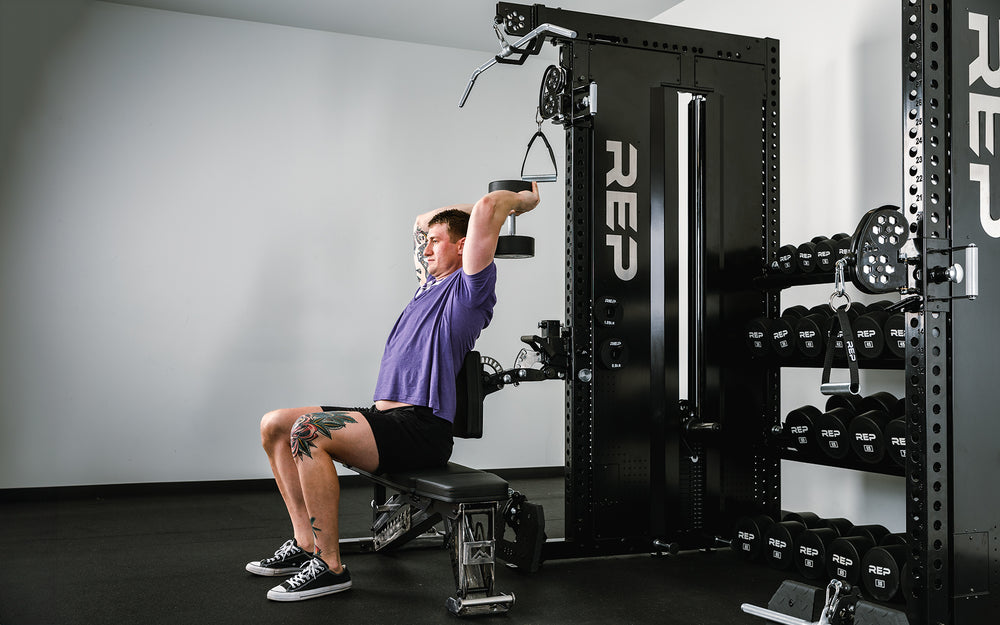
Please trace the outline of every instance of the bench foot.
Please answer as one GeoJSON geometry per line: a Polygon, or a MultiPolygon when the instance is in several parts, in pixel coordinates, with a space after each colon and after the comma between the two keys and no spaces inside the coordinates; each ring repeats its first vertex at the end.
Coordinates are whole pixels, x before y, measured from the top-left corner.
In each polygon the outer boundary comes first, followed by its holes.
{"type": "Polygon", "coordinates": [[[493,596],[482,596],[461,598],[451,597],[447,599],[446,606],[449,612],[459,617],[479,615],[500,614],[507,613],[514,604],[515,598],[513,594],[501,594],[493,596]]]}

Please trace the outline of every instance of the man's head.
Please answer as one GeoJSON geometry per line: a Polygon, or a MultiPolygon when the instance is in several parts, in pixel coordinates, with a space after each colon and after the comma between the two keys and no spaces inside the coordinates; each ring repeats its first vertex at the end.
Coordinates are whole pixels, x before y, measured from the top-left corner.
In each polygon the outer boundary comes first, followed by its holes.
{"type": "Polygon", "coordinates": [[[447,209],[436,214],[429,220],[429,227],[438,224],[443,224],[447,227],[452,243],[457,243],[459,239],[466,237],[470,217],[468,213],[457,209],[447,209]]]}
{"type": "Polygon", "coordinates": [[[462,267],[462,254],[469,221],[469,215],[461,210],[449,209],[436,214],[429,222],[427,246],[424,251],[424,256],[427,263],[428,273],[438,279],[442,278],[462,267]]]}

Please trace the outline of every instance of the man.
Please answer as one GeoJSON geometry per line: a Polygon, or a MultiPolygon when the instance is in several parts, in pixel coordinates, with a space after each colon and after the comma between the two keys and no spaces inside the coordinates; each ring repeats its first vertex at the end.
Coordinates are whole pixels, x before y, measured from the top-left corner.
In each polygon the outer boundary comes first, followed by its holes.
{"type": "Polygon", "coordinates": [[[491,321],[495,297],[496,266],[493,261],[498,237],[507,215],[531,211],[539,202],[537,182],[529,192],[494,191],[473,204],[448,207],[417,217],[415,237],[424,274],[418,291],[401,314],[387,340],[376,385],[373,408],[359,409],[318,406],[277,410],[267,413],[261,421],[261,439],[292,524],[293,536],[270,557],[246,564],[246,570],[259,575],[295,575],[267,593],[270,600],[297,601],[350,589],[352,579],[340,559],[338,522],[339,484],[334,460],[371,472],[443,465],[451,455],[457,372],[481,331],[491,321]]]}

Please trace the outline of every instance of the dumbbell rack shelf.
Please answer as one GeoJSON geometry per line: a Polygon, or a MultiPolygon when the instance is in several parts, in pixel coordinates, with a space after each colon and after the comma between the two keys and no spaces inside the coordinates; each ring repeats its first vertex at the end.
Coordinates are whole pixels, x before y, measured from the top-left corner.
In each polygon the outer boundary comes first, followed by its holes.
{"type": "MultiPolygon", "coordinates": [[[[798,356],[783,358],[776,356],[757,357],[761,362],[771,366],[779,366],[784,369],[795,368],[803,368],[814,369],[823,367],[822,358],[807,358],[798,356]]],[[[905,369],[905,362],[902,358],[881,357],[869,359],[858,359],[859,369],[880,370],[897,370],[901,371],[905,369]]],[[[833,369],[844,369],[848,368],[847,359],[841,354],[834,356],[833,369]]]]}
{"type": "Polygon", "coordinates": [[[897,465],[887,458],[876,464],[866,463],[851,457],[841,460],[837,460],[816,454],[805,454],[782,446],[779,451],[779,456],[784,460],[800,462],[805,464],[820,465],[837,468],[894,476],[905,476],[904,467],[897,465]]]}
{"type": "Polygon", "coordinates": [[[796,286],[815,285],[822,284],[834,284],[834,274],[829,272],[819,272],[788,274],[774,273],[768,272],[754,279],[754,286],[765,291],[777,291],[796,286]]]}

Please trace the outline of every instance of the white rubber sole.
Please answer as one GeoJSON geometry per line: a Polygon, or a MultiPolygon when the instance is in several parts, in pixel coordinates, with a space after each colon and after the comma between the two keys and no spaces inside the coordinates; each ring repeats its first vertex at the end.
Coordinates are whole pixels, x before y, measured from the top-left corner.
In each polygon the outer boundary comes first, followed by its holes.
{"type": "Polygon", "coordinates": [[[351,588],[352,582],[348,581],[344,583],[300,592],[291,592],[285,591],[280,585],[272,589],[267,593],[267,598],[274,601],[283,601],[287,602],[304,600],[337,593],[345,591],[351,588]]]}
{"type": "Polygon", "coordinates": [[[264,567],[260,567],[259,562],[250,562],[245,567],[248,572],[262,576],[284,576],[293,575],[299,572],[301,569],[300,567],[277,569],[264,567]]]}

